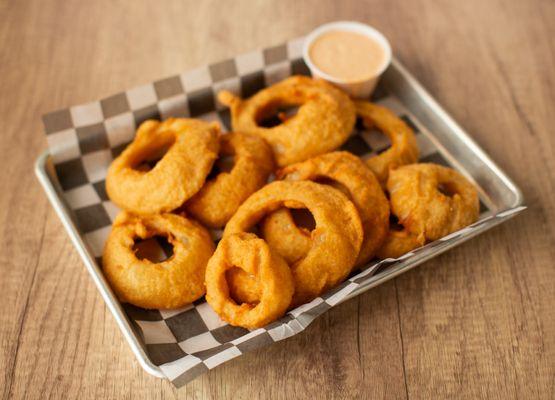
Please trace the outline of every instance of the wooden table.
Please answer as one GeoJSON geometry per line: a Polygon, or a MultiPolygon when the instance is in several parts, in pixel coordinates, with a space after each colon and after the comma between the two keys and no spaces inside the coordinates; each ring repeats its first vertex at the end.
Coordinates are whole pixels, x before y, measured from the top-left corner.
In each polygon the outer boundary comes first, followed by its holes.
{"type": "Polygon", "coordinates": [[[310,1],[224,2],[168,1],[159,2],[1,1],[0,6],[0,155],[4,161],[0,199],[0,289],[3,311],[0,315],[0,391],[4,398],[258,398],[501,398],[555,398],[555,160],[555,3],[551,1],[464,1],[358,2],[310,1]],[[307,32],[321,23],[344,19],[357,19],[379,28],[390,40],[397,56],[522,188],[529,208],[523,215],[412,271],[332,310],[312,324],[305,333],[235,360],[199,378],[177,391],[167,382],[145,374],[128,347],[32,173],[34,159],[46,148],[40,117],[45,112],[109,95],[133,86],[258,47],[268,46],[307,32]]]}

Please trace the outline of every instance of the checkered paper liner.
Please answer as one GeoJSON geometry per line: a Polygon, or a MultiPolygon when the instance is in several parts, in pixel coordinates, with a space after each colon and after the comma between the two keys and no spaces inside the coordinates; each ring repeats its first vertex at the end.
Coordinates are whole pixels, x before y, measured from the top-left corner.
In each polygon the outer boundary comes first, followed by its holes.
{"type": "MultiPolygon", "coordinates": [[[[105,189],[105,178],[109,164],[133,138],[138,125],[147,119],[164,119],[170,117],[189,117],[220,122],[225,131],[230,129],[230,112],[216,101],[216,93],[224,88],[246,97],[293,74],[310,74],[301,57],[302,37],[280,45],[252,52],[125,91],[101,100],[75,106],[47,114],[43,118],[47,140],[57,177],[67,204],[72,211],[76,225],[100,268],[103,246],[119,209],[108,199],[105,189]]],[[[396,259],[389,259],[372,263],[365,271],[355,273],[339,286],[320,297],[287,313],[283,318],[263,328],[251,331],[225,324],[203,299],[182,309],[172,310],[146,310],[124,304],[126,313],[142,336],[146,350],[150,358],[176,386],[181,386],[200,374],[244,353],[292,336],[304,330],[314,319],[349,296],[353,291],[369,285],[373,274],[431,248],[448,247],[453,240],[478,228],[493,218],[507,218],[521,209],[512,209],[496,215],[481,203],[481,219],[474,224],[396,259]]],[[[433,143],[431,133],[393,96],[388,94],[382,86],[378,86],[372,100],[391,109],[414,129],[421,152],[421,161],[450,165],[433,143]]],[[[364,158],[378,154],[388,148],[388,140],[380,132],[362,130],[357,127],[342,148],[364,158]]]]}

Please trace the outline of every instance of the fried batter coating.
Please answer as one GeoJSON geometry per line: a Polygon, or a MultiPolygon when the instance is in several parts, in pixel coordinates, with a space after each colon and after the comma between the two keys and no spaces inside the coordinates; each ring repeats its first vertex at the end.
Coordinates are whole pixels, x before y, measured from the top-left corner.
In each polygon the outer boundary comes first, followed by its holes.
{"type": "Polygon", "coordinates": [[[232,325],[252,329],[264,326],[282,316],[289,306],[294,290],[294,284],[291,270],[285,261],[276,253],[271,251],[265,241],[250,233],[239,233],[226,236],[219,243],[215,253],[208,263],[206,271],[206,283],[207,289],[206,300],[220,317],[232,325]],[[260,296],[256,304],[246,303],[238,304],[231,298],[225,272],[237,267],[246,274],[256,277],[256,283],[260,289],[260,296]]]}
{"type": "Polygon", "coordinates": [[[106,179],[107,194],[114,203],[120,207],[136,214],[148,214],[173,211],[200,190],[218,154],[219,148],[219,129],[217,125],[198,120],[171,118],[163,122],[149,120],[141,124],[133,141],[110,165],[106,179]],[[166,150],[168,150],[152,169],[139,167],[146,161],[155,159],[166,150]]]}
{"type": "Polygon", "coordinates": [[[357,114],[362,120],[366,128],[376,128],[385,134],[391,141],[391,147],[380,154],[369,158],[366,162],[368,166],[375,174],[381,184],[385,186],[390,170],[394,169],[403,165],[415,163],[418,161],[419,151],[413,130],[401,119],[388,109],[379,105],[365,101],[356,101],[355,103],[357,114]]]}
{"type": "Polygon", "coordinates": [[[205,294],[204,278],[206,265],[214,250],[214,244],[207,230],[197,223],[175,214],[158,214],[146,216],[138,216],[123,212],[116,219],[105,245],[103,256],[103,269],[106,277],[120,300],[147,309],[168,309],[181,307],[196,300],[205,294]],[[173,256],[164,261],[157,263],[137,257],[133,248],[135,239],[147,239],[158,235],[164,236],[173,247],[173,256]]]}
{"type": "Polygon", "coordinates": [[[220,143],[220,157],[233,156],[234,164],[231,170],[221,172],[213,179],[208,180],[199,192],[186,203],[186,209],[194,217],[206,226],[212,228],[220,228],[229,220],[243,201],[265,184],[274,167],[273,155],[269,146],[262,138],[254,135],[233,132],[222,136],[220,143]]]}
{"type": "Polygon", "coordinates": [[[351,271],[358,256],[363,237],[363,231],[358,212],[352,202],[338,190],[309,181],[275,181],[256,192],[243,203],[228,223],[224,231],[224,237],[235,233],[248,232],[266,215],[280,208],[306,208],[313,214],[316,226],[311,232],[311,246],[308,252],[302,259],[291,265],[295,286],[295,292],[292,303],[294,307],[313,299],[344,280],[351,271]]]}
{"type": "MultiPolygon", "coordinates": [[[[284,168],[277,173],[278,178],[291,181],[309,180],[332,186],[342,191],[353,202],[359,213],[364,232],[364,238],[356,265],[361,266],[374,257],[377,251],[382,245],[386,237],[389,226],[389,203],[375,176],[359,158],[348,152],[332,152],[284,168]]],[[[262,234],[272,248],[276,249],[288,262],[293,262],[301,258],[310,249],[310,233],[301,227],[297,227],[292,217],[287,209],[281,209],[269,215],[262,224],[262,234]]]]}
{"type": "Polygon", "coordinates": [[[355,106],[346,94],[326,82],[303,76],[292,76],[276,84],[264,89],[247,99],[242,99],[225,90],[217,94],[220,102],[230,107],[231,111],[233,130],[258,135],[266,140],[272,147],[276,161],[280,167],[305,160],[314,156],[336,149],[348,139],[355,122],[355,106]],[[266,117],[277,114],[285,106],[299,106],[297,114],[274,127],[264,127],[260,124],[266,117]]]}
{"type": "Polygon", "coordinates": [[[426,242],[436,240],[471,224],[479,218],[479,199],[476,187],[461,174],[453,169],[429,163],[407,165],[391,171],[387,184],[387,188],[390,195],[391,212],[395,215],[406,232],[402,233],[391,233],[386,241],[386,246],[378,252],[381,258],[398,256],[400,252],[421,246],[426,242]]]}

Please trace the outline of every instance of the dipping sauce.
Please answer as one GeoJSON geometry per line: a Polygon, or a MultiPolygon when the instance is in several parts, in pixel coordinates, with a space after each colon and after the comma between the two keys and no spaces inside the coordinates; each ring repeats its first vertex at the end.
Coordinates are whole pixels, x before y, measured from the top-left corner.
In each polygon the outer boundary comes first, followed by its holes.
{"type": "Polygon", "coordinates": [[[333,30],[323,33],[314,40],[309,49],[309,56],[312,62],[318,69],[334,78],[346,81],[362,81],[373,77],[379,73],[387,61],[387,55],[382,45],[368,36],[356,32],[337,30],[333,30]]]}

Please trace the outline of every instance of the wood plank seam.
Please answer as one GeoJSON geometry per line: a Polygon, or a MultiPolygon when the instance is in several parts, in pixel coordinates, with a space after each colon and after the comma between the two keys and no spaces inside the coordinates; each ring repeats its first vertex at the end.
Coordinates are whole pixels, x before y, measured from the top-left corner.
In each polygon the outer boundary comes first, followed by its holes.
{"type": "Polygon", "coordinates": [[[365,379],[365,370],[362,362],[362,358],[360,342],[360,305],[361,297],[363,296],[358,296],[357,299],[357,345],[358,361],[360,369],[361,367],[363,380],[365,379]]]}
{"type": "Polygon", "coordinates": [[[40,260],[40,255],[42,251],[46,228],[46,220],[48,211],[45,207],[46,212],[43,221],[43,228],[40,237],[36,260],[33,270],[33,274],[27,295],[21,318],[19,324],[18,328],[17,341],[15,349],[15,356],[14,354],[12,365],[9,367],[11,371],[9,381],[6,386],[4,392],[4,398],[7,399],[12,395],[12,388],[15,376],[15,372],[19,353],[19,348],[21,343],[22,331],[26,320],[28,305],[29,307],[30,295],[35,282],[36,274],[40,260]]]}
{"type": "Polygon", "coordinates": [[[394,279],[395,292],[396,298],[397,312],[399,332],[401,344],[401,351],[403,370],[404,385],[405,389],[406,399],[408,400],[409,398],[407,379],[406,367],[405,356],[405,352],[402,329],[400,307],[399,294],[397,283],[397,279],[394,279]]]}

